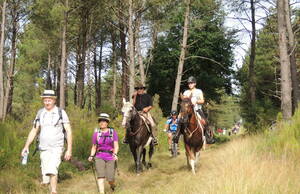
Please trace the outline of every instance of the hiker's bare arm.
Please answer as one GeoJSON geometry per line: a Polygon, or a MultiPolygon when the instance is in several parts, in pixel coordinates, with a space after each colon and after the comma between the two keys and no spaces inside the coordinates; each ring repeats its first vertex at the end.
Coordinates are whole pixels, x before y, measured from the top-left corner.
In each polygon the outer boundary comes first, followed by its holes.
{"type": "Polygon", "coordinates": [[[21,153],[22,156],[26,150],[27,152],[29,151],[29,147],[38,133],[39,131],[39,127],[38,125],[34,127],[33,127],[30,132],[28,136],[27,140],[23,149],[21,153]]]}
{"type": "Polygon", "coordinates": [[[65,154],[65,160],[70,160],[72,155],[72,132],[70,124],[66,123],[68,124],[64,124],[64,127],[66,131],[67,137],[67,150],[65,154]]]}
{"type": "Polygon", "coordinates": [[[94,156],[95,156],[97,145],[95,144],[93,144],[91,149],[90,156],[88,159],[90,162],[92,161],[94,156]]]}
{"type": "Polygon", "coordinates": [[[114,158],[117,160],[118,159],[117,154],[119,150],[119,145],[118,141],[114,141],[114,151],[113,149],[114,158]]]}

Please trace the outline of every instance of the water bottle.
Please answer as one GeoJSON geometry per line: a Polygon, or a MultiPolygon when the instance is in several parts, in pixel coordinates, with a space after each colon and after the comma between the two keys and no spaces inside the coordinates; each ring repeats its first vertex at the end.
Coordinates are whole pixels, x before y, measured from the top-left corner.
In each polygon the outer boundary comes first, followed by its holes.
{"type": "Polygon", "coordinates": [[[27,151],[25,151],[23,155],[21,164],[24,165],[28,164],[27,163],[29,152],[27,151]]]}

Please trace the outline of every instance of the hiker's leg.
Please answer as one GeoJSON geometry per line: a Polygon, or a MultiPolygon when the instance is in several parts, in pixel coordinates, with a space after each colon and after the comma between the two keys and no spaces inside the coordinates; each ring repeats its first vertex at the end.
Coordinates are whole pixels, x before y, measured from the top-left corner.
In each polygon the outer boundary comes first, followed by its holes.
{"type": "Polygon", "coordinates": [[[115,160],[110,160],[112,161],[107,161],[106,164],[106,179],[107,179],[109,184],[110,184],[111,189],[114,190],[115,188],[115,181],[114,183],[115,177],[115,160]]]}
{"type": "Polygon", "coordinates": [[[49,184],[50,182],[50,176],[44,175],[46,174],[42,174],[42,180],[41,184],[49,184]]]}
{"type": "Polygon", "coordinates": [[[61,157],[63,150],[63,148],[54,148],[56,149],[51,149],[43,151],[42,150],[40,154],[41,162],[42,173],[43,175],[43,179],[48,176],[50,176],[50,184],[52,191],[52,192],[56,192],[57,179],[58,171],[59,166],[61,162],[61,157]]]}
{"type": "Polygon", "coordinates": [[[97,181],[99,190],[100,193],[104,193],[104,188],[105,172],[105,167],[106,165],[104,160],[97,158],[95,158],[95,164],[97,177],[97,181]]]}
{"type": "Polygon", "coordinates": [[[172,137],[172,133],[170,132],[167,133],[168,137],[168,145],[169,145],[168,149],[170,150],[171,149],[172,137]]]}
{"type": "Polygon", "coordinates": [[[151,128],[153,138],[153,142],[156,146],[158,144],[157,137],[157,133],[158,133],[155,121],[154,120],[149,111],[146,115],[147,120],[150,122],[151,128]]]}
{"type": "Polygon", "coordinates": [[[104,182],[105,178],[98,178],[97,180],[99,191],[101,194],[104,194],[104,182]]]}
{"type": "Polygon", "coordinates": [[[51,192],[53,193],[57,193],[57,175],[50,175],[50,182],[51,192]]]}

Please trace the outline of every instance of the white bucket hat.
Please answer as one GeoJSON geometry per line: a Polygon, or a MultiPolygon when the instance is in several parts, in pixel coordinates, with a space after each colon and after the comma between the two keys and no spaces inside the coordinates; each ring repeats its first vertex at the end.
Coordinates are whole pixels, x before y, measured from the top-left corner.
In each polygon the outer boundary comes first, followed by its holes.
{"type": "Polygon", "coordinates": [[[56,99],[57,97],[55,94],[54,90],[44,90],[43,94],[39,97],[44,98],[52,98],[56,99]]]}
{"type": "Polygon", "coordinates": [[[100,115],[98,117],[98,121],[102,120],[106,120],[104,121],[110,122],[110,116],[106,113],[100,113],[100,115]]]}

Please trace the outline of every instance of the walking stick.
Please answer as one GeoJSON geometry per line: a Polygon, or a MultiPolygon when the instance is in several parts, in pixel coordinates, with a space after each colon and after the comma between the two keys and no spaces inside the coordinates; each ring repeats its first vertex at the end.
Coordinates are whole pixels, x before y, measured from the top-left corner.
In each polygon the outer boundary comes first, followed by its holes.
{"type": "Polygon", "coordinates": [[[95,169],[94,167],[95,163],[94,164],[95,160],[92,165],[92,169],[94,177],[97,187],[98,193],[100,192],[100,191],[97,179],[95,169]]]}
{"type": "Polygon", "coordinates": [[[118,163],[116,159],[115,162],[115,169],[117,172],[118,177],[120,174],[118,166],[118,163]]]}

